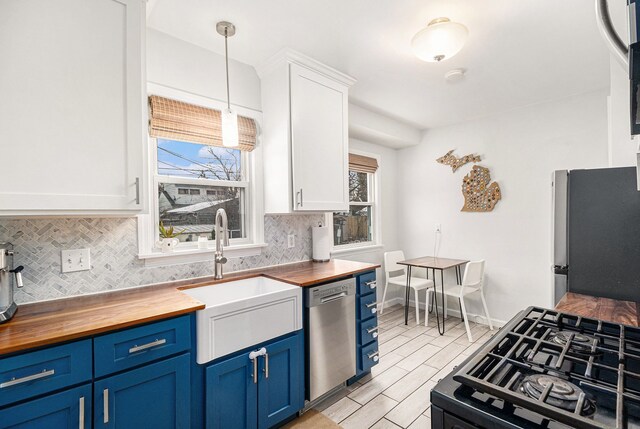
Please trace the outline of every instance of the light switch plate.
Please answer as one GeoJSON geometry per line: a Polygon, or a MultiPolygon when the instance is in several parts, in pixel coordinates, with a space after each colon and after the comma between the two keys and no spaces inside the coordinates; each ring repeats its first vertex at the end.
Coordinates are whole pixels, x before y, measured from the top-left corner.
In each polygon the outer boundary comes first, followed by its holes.
{"type": "Polygon", "coordinates": [[[90,249],[88,248],[83,249],[61,250],[61,264],[63,273],[90,270],[91,268],[90,249]]]}

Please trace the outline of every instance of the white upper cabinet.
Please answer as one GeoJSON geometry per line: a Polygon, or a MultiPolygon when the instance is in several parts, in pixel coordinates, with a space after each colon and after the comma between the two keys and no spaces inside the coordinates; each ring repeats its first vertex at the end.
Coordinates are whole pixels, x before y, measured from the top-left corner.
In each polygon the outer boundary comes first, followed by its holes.
{"type": "Polygon", "coordinates": [[[265,209],[266,213],[287,213],[309,211],[342,211],[348,208],[348,89],[355,81],[350,77],[293,51],[287,50],[280,53],[259,70],[262,90],[263,116],[262,140],[264,157],[265,209]]]}
{"type": "Polygon", "coordinates": [[[144,0],[3,0],[0,4],[0,54],[3,65],[0,69],[0,146],[1,152],[0,215],[115,214],[135,214],[144,210],[146,134],[146,101],[144,81],[144,41],[145,23],[144,0]]]}

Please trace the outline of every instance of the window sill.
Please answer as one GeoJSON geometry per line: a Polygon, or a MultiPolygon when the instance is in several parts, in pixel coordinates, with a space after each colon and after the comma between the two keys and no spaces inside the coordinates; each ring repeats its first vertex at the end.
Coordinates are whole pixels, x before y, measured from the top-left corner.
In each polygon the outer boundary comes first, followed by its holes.
{"type": "MultiPolygon", "coordinates": [[[[213,255],[215,252],[215,248],[199,249],[201,248],[192,248],[188,249],[178,249],[172,252],[163,253],[159,251],[145,254],[139,254],[138,258],[144,261],[146,267],[152,267],[210,261],[213,262],[213,255]]],[[[263,248],[267,247],[266,243],[258,244],[247,244],[224,247],[224,256],[228,258],[235,258],[260,255],[263,248]]]]}
{"type": "Polygon", "coordinates": [[[385,247],[381,244],[373,244],[369,243],[369,244],[358,246],[351,246],[337,247],[333,248],[330,252],[332,256],[340,256],[352,254],[377,252],[383,249],[385,247]]]}

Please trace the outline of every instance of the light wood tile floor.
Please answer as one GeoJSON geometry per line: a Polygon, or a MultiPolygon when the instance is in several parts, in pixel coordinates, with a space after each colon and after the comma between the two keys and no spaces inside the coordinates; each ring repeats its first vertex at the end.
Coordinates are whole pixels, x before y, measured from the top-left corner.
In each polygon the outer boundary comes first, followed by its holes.
{"type": "Polygon", "coordinates": [[[450,372],[494,334],[487,326],[470,323],[474,342],[469,344],[463,322],[459,319],[451,316],[446,320],[446,332],[443,337],[438,334],[433,313],[429,318],[429,326],[420,325],[416,326],[414,309],[409,310],[409,324],[405,327],[403,306],[396,305],[386,309],[383,315],[379,315],[379,338],[380,362],[372,369],[371,374],[363,378],[353,385],[340,390],[314,407],[345,429],[367,429],[390,428],[431,429],[429,392],[440,379],[450,372]]]}

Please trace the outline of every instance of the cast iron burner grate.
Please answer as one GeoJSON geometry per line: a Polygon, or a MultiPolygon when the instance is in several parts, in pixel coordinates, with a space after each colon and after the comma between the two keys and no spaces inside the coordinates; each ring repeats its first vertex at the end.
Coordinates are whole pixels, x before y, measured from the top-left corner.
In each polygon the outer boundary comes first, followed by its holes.
{"type": "Polygon", "coordinates": [[[467,362],[456,370],[454,379],[466,385],[575,428],[607,428],[628,429],[640,427],[640,329],[534,307],[530,307],[521,313],[504,327],[467,362]]]}

